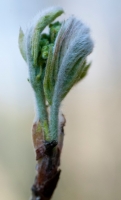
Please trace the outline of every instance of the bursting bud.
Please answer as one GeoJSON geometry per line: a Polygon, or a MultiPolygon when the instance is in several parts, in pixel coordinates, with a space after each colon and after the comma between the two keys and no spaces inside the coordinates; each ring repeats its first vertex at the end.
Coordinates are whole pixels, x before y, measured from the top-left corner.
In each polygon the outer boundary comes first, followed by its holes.
{"type": "Polygon", "coordinates": [[[53,21],[64,12],[62,8],[58,7],[54,7],[39,13],[32,21],[28,27],[27,32],[23,33],[22,29],[20,29],[19,38],[19,45],[20,51],[24,59],[27,63],[29,67],[29,80],[34,90],[37,101],[37,109],[40,116],[41,120],[46,126],[44,130],[48,129],[48,133],[52,139],[57,139],[58,129],[58,121],[59,109],[62,101],[74,85],[84,78],[87,73],[91,63],[87,63],[87,56],[92,52],[93,48],[93,42],[90,36],[90,29],[86,26],[79,20],[73,16],[66,20],[61,22],[58,21],[54,22],[53,21]],[[47,111],[44,102],[48,102],[50,109],[50,116],[48,117],[47,111]],[[44,33],[44,29],[48,26],[48,33],[44,33]],[[41,95],[37,94],[41,91],[41,95]],[[48,118],[50,123],[48,125],[48,118]]]}

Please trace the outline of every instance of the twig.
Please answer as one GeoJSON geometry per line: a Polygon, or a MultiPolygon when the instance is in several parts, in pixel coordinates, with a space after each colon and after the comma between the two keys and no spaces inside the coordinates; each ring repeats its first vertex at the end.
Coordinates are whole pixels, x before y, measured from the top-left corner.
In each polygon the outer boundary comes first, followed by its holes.
{"type": "Polygon", "coordinates": [[[59,179],[61,171],[59,168],[60,162],[60,158],[64,136],[64,131],[65,119],[63,115],[62,114],[63,122],[62,121],[60,125],[60,129],[59,133],[58,142],[54,141],[50,142],[46,142],[44,139],[44,136],[40,129],[39,131],[38,128],[40,122],[36,123],[34,123],[32,132],[33,134],[33,141],[36,154],[37,165],[36,166],[36,175],[34,183],[31,190],[32,190],[32,196],[31,200],[50,200],[53,193],[55,189],[59,179]]]}

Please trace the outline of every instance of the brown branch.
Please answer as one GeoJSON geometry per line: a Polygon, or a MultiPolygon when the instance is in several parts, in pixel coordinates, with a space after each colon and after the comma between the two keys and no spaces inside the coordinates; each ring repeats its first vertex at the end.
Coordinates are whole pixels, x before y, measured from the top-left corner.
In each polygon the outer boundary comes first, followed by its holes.
{"type": "Polygon", "coordinates": [[[31,189],[32,191],[32,195],[31,200],[50,200],[56,187],[60,176],[61,170],[59,169],[60,163],[60,157],[62,149],[64,136],[64,131],[65,119],[63,115],[62,114],[63,120],[63,122],[61,122],[59,127],[58,142],[54,141],[48,142],[44,140],[44,135],[41,130],[40,122],[35,122],[33,125],[33,131],[32,129],[34,148],[35,148],[37,164],[36,167],[36,175],[34,183],[31,189]]]}

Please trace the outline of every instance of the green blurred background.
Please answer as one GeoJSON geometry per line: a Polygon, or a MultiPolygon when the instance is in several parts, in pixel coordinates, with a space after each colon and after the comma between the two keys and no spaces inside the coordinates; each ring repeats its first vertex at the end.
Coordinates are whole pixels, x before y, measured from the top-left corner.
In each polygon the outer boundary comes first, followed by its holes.
{"type": "Polygon", "coordinates": [[[121,200],[121,105],[121,0],[76,0],[72,1],[66,0],[35,0],[17,0],[1,0],[0,5],[0,91],[1,95],[0,100],[0,200],[25,200],[29,199],[30,193],[30,188],[33,182],[35,174],[35,158],[31,138],[31,128],[34,116],[33,95],[31,88],[27,80],[28,74],[26,65],[19,52],[18,45],[18,36],[20,25],[25,30],[28,23],[38,11],[50,6],[59,5],[65,9],[66,17],[73,14],[84,21],[91,28],[91,32],[95,45],[94,51],[88,60],[92,60],[92,65],[86,78],[72,90],[64,101],[62,107],[63,113],[65,114],[67,121],[65,129],[65,138],[61,161],[61,165],[62,173],[60,181],[52,199],[57,200],[121,200]]]}

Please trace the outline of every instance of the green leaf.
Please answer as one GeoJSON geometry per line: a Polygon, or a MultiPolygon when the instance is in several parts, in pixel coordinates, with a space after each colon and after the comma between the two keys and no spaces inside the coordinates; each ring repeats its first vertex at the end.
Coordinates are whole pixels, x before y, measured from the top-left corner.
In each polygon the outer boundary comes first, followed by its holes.
{"type": "Polygon", "coordinates": [[[19,44],[19,47],[21,54],[25,61],[27,60],[26,55],[25,47],[24,40],[24,34],[21,28],[20,28],[19,32],[19,36],[18,40],[19,44]]]}
{"type": "Polygon", "coordinates": [[[36,21],[35,25],[34,23],[32,38],[32,52],[34,64],[35,65],[37,64],[37,60],[39,51],[40,39],[40,34],[44,29],[47,25],[48,25],[64,12],[62,8],[61,8],[56,7],[51,9],[48,11],[42,13],[44,14],[40,14],[40,17],[39,15],[35,18],[39,18],[36,21]]]}
{"type": "Polygon", "coordinates": [[[52,102],[53,90],[53,81],[52,83],[53,77],[53,68],[54,66],[52,64],[53,48],[53,47],[51,44],[49,48],[49,53],[47,63],[46,65],[45,72],[44,80],[43,84],[45,96],[49,104],[50,106],[52,102]]]}

